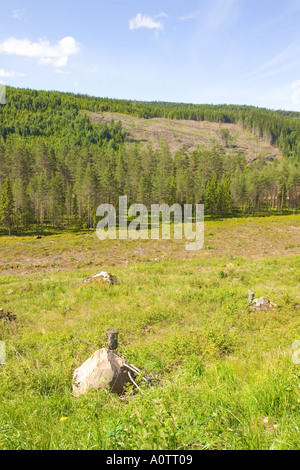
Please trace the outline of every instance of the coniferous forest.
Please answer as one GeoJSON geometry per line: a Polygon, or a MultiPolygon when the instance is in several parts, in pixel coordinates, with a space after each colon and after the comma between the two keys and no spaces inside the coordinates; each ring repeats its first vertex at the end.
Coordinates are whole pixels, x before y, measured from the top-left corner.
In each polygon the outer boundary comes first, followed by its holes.
{"type": "Polygon", "coordinates": [[[7,87],[6,106],[0,108],[0,224],[5,232],[23,234],[32,232],[43,233],[46,227],[63,228],[67,227],[92,228],[97,224],[96,209],[101,203],[110,203],[117,207],[119,196],[127,195],[130,203],[142,203],[149,207],[154,203],[205,204],[207,217],[235,217],[259,215],[297,213],[299,209],[300,191],[300,113],[269,110],[246,106],[220,105],[199,105],[156,102],[141,102],[100,98],[68,93],[39,91],[7,87]],[[86,111],[98,113],[107,112],[121,113],[147,119],[154,118],[179,119],[240,124],[243,129],[279,148],[284,158],[270,161],[261,156],[249,165],[243,154],[227,154],[221,145],[213,145],[208,149],[199,146],[197,150],[190,152],[185,147],[172,154],[166,142],[161,142],[160,149],[143,148],[139,145],[129,145],[128,132],[123,129],[120,121],[99,124],[91,121],[86,111]]]}

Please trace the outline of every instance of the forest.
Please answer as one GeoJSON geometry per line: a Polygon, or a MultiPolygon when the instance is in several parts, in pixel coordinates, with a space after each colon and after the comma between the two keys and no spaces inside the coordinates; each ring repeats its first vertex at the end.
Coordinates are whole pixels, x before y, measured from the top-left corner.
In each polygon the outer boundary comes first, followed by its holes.
{"type": "Polygon", "coordinates": [[[97,224],[96,209],[101,203],[110,203],[117,207],[119,196],[127,195],[130,203],[142,203],[149,207],[154,203],[205,204],[207,218],[242,217],[262,215],[298,213],[300,197],[300,113],[269,110],[246,106],[220,105],[202,105],[156,102],[142,102],[93,97],[68,93],[39,91],[6,87],[6,105],[0,107],[0,224],[5,234],[43,233],[46,227],[65,228],[92,228],[97,224]],[[230,154],[223,149],[229,145],[224,134],[224,146],[215,144],[208,148],[199,147],[191,152],[183,146],[181,150],[172,154],[166,142],[161,142],[159,150],[129,143],[128,132],[123,129],[120,121],[99,124],[90,121],[87,111],[99,113],[108,111],[150,119],[155,117],[239,124],[245,130],[279,148],[284,158],[269,161],[262,155],[249,165],[243,154],[230,154]]]}

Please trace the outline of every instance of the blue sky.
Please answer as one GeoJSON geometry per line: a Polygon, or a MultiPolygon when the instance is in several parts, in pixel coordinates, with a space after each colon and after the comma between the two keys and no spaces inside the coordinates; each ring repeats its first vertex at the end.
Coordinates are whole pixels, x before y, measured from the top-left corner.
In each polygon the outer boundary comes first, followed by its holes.
{"type": "Polygon", "coordinates": [[[300,0],[110,0],[58,0],[45,1],[37,0],[1,2],[0,31],[0,82],[12,86],[38,89],[68,91],[103,97],[197,103],[221,103],[246,104],[277,109],[300,110],[300,0]]]}

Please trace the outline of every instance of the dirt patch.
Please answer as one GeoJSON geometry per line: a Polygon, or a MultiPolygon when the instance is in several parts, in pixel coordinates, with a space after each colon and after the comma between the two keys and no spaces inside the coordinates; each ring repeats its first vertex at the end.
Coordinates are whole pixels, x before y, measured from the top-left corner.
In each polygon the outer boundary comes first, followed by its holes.
{"type": "Polygon", "coordinates": [[[16,323],[17,319],[17,316],[14,314],[10,312],[7,312],[1,309],[0,310],[0,321],[3,321],[11,323],[16,323]]]}

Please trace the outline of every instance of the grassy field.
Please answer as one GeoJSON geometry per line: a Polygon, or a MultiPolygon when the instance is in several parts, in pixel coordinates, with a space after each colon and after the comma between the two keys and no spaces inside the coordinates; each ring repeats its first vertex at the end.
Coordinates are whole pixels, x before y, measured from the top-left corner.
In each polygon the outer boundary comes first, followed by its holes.
{"type": "Polygon", "coordinates": [[[16,322],[0,321],[0,339],[6,343],[6,365],[0,366],[0,449],[167,449],[299,449],[300,407],[300,366],[292,362],[292,343],[300,339],[300,216],[283,217],[237,219],[209,222],[205,226],[205,249],[198,252],[186,252],[183,241],[99,241],[94,232],[64,233],[46,236],[39,241],[32,237],[1,237],[0,284],[0,308],[16,314],[16,322]],[[91,392],[80,398],[73,398],[71,390],[73,370],[104,345],[107,328],[118,328],[120,333],[119,352],[154,380],[154,387],[142,386],[141,393],[129,389],[122,398],[107,392],[91,392]],[[103,270],[111,272],[121,280],[121,286],[74,286],[80,279],[103,270]],[[248,290],[256,292],[257,297],[264,296],[279,306],[271,311],[253,311],[248,307],[248,290]]]}

